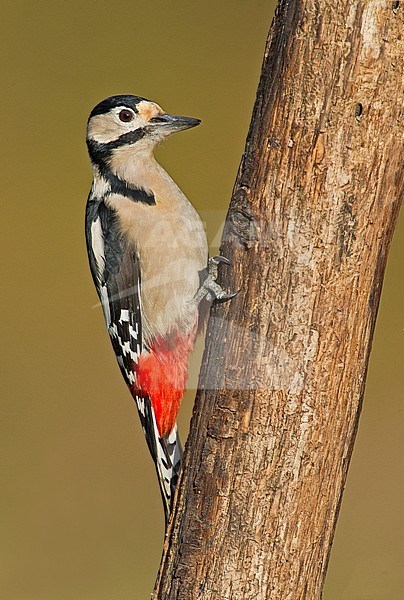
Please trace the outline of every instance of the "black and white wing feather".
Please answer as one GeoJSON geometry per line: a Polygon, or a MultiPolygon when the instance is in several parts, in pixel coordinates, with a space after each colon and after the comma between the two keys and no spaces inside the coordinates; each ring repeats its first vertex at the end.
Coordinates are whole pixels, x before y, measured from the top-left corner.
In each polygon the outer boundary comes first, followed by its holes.
{"type": "Polygon", "coordinates": [[[86,233],[87,247],[91,271],[102,306],[107,328],[121,372],[135,399],[141,423],[149,449],[155,463],[166,513],[168,515],[180,468],[182,456],[182,451],[176,425],[170,435],[163,438],[159,437],[154,411],[149,397],[136,391],[136,367],[140,354],[144,351],[148,351],[144,344],[142,336],[141,307],[140,291],[141,287],[141,277],[139,260],[136,250],[120,233],[118,218],[116,212],[101,200],[90,197],[87,204],[86,217],[86,233]]]}

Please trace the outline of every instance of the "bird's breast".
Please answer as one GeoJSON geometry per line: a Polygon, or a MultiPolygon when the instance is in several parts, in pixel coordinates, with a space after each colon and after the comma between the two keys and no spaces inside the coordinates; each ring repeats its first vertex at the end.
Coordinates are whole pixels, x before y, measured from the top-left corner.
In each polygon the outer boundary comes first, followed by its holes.
{"type": "Polygon", "coordinates": [[[197,212],[181,193],[167,198],[156,195],[156,205],[151,206],[134,202],[125,197],[110,195],[108,203],[115,208],[120,224],[121,231],[128,243],[132,244],[139,257],[141,278],[142,326],[144,339],[147,343],[178,330],[185,333],[194,329],[198,316],[198,307],[193,299],[200,285],[199,274],[206,266],[208,255],[207,241],[203,224],[197,212]]]}

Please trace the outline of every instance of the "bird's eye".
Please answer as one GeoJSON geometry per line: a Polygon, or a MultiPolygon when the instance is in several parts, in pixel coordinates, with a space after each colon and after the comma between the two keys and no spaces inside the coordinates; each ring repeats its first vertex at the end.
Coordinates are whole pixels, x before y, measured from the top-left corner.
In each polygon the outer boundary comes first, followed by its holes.
{"type": "Polygon", "coordinates": [[[121,121],[126,123],[132,121],[134,118],[134,114],[132,111],[125,109],[124,109],[119,112],[119,118],[121,121]]]}

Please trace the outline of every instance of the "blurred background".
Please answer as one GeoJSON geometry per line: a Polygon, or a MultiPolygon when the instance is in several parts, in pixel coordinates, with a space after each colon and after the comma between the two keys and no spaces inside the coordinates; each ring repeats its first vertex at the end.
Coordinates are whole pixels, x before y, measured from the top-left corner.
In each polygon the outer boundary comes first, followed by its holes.
{"type": "MultiPolygon", "coordinates": [[[[133,600],[149,598],[159,563],[163,536],[163,513],[155,475],[133,404],[115,363],[88,268],[83,231],[84,208],[92,177],[83,139],[88,112],[98,101],[111,94],[132,93],[155,100],[170,112],[202,118],[202,127],[169,139],[157,155],[206,220],[213,253],[219,244],[221,225],[232,190],[252,110],[266,36],[275,2],[260,0],[204,1],[156,0],[152,3],[98,0],[19,1],[2,3],[2,34],[0,39],[2,143],[2,358],[0,501],[0,597],[9,600],[133,600]]],[[[402,318],[404,223],[401,218],[390,255],[371,360],[364,408],[333,548],[324,600],[397,600],[404,597],[402,555],[403,521],[398,509],[404,486],[399,463],[402,458],[399,430],[403,420],[403,322],[402,318]]],[[[184,439],[192,408],[192,390],[182,405],[180,423],[184,439]]],[[[196,384],[198,357],[192,364],[191,387],[196,384]]]]}

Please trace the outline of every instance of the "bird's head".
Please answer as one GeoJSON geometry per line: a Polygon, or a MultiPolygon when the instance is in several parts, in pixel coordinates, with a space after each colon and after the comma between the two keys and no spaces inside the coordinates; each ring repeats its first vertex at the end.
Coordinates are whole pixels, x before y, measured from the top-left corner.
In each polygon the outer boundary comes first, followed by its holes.
{"type": "Polygon", "coordinates": [[[107,163],[113,152],[124,147],[131,154],[138,152],[152,152],[155,146],[172,133],[194,127],[201,123],[199,119],[168,114],[157,104],[141,97],[129,95],[119,95],[109,97],[96,105],[90,114],[87,126],[87,143],[91,159],[96,164],[107,163]]]}

